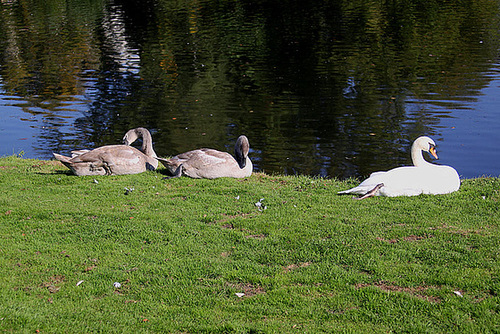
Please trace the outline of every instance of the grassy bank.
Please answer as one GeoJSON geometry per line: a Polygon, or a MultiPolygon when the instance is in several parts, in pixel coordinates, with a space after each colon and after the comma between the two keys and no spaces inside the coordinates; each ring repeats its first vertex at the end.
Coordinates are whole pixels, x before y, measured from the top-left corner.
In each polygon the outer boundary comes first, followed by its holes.
{"type": "Polygon", "coordinates": [[[162,173],[152,172],[129,176],[75,177],[57,162],[4,157],[0,159],[0,331],[33,333],[124,332],[129,333],[152,332],[277,332],[414,332],[463,333],[500,331],[500,264],[499,219],[500,178],[482,178],[463,181],[460,191],[451,195],[404,198],[376,198],[360,201],[335,194],[356,182],[293,176],[273,176],[257,173],[246,179],[195,180],[186,178],[162,180],[162,173]]]}

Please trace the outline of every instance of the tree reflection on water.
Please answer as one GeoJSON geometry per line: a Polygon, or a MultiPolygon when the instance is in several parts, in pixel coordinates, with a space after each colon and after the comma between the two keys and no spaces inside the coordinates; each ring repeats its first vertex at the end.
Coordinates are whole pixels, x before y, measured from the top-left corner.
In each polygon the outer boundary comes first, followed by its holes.
{"type": "Polygon", "coordinates": [[[458,109],[468,108],[491,79],[486,73],[498,55],[498,3],[490,0],[457,2],[435,1],[278,1],[157,1],[51,0],[42,2],[14,0],[2,2],[0,9],[0,70],[3,104],[19,108],[36,120],[31,126],[38,128],[32,155],[49,158],[53,150],[64,154],[73,149],[116,143],[128,129],[142,125],[152,130],[156,151],[161,157],[205,146],[231,151],[238,134],[246,134],[249,138],[256,167],[267,172],[294,173],[343,177],[364,175],[410,162],[408,151],[412,140],[422,134],[440,137],[440,122],[458,109]]]}

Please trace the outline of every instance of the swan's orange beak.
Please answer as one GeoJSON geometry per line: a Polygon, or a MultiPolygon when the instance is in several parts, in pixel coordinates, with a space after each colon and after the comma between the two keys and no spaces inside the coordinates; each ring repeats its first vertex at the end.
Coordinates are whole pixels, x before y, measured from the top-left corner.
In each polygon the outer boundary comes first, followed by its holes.
{"type": "Polygon", "coordinates": [[[435,159],[438,159],[438,156],[436,152],[435,146],[432,146],[429,150],[429,151],[435,159]]]}

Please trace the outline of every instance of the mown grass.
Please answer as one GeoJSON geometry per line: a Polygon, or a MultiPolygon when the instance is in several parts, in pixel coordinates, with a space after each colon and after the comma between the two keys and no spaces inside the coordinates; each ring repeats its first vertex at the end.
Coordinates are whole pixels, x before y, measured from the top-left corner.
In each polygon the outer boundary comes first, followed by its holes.
{"type": "Polygon", "coordinates": [[[462,333],[500,332],[500,263],[499,222],[500,178],[464,179],[461,190],[451,195],[404,198],[378,198],[356,201],[347,196],[337,196],[335,192],[354,185],[354,180],[342,181],[301,176],[273,176],[257,173],[246,179],[195,180],[186,178],[163,180],[161,171],[128,176],[78,177],[71,175],[57,162],[4,157],[0,159],[0,330],[8,332],[45,333],[113,332],[126,333],[156,332],[185,333],[210,332],[246,333],[397,332],[462,333]],[[254,205],[262,198],[263,210],[254,205]],[[113,287],[114,282],[122,283],[120,288],[113,287]]]}

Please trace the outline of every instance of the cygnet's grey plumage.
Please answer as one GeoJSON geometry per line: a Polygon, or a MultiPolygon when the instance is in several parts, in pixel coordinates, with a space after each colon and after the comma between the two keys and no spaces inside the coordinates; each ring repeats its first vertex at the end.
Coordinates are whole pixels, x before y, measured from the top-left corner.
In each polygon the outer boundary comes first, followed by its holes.
{"type": "Polygon", "coordinates": [[[168,170],[173,177],[187,176],[193,178],[200,178],[213,179],[222,177],[243,178],[252,175],[253,165],[248,156],[249,150],[249,142],[247,136],[241,135],[236,141],[234,158],[228,153],[212,149],[204,148],[194,150],[177,155],[170,159],[157,158],[168,170]]]}
{"type": "Polygon", "coordinates": [[[137,128],[128,131],[123,138],[124,145],[110,145],[104,146],[91,150],[85,150],[73,151],[71,158],[53,152],[54,157],[71,170],[74,174],[79,176],[92,175],[120,175],[141,173],[147,170],[155,170],[158,165],[152,143],[152,138],[150,132],[144,128],[137,128]],[[143,142],[141,151],[129,145],[139,138],[142,138],[143,142]]]}

